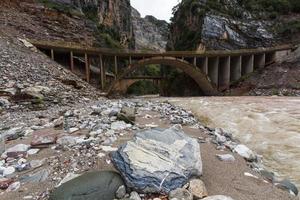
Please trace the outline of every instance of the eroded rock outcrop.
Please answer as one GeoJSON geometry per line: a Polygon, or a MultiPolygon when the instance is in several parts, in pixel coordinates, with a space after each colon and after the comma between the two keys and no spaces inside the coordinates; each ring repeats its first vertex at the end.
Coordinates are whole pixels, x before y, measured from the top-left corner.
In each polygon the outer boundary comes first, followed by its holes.
{"type": "Polygon", "coordinates": [[[148,50],[165,51],[169,31],[168,24],[167,22],[163,20],[159,20],[152,16],[147,16],[143,19],[140,14],[136,9],[132,8],[132,17],[133,29],[135,37],[135,41],[136,49],[141,50],[148,50]]]}
{"type": "Polygon", "coordinates": [[[229,49],[252,48],[267,46],[271,46],[276,36],[272,30],[272,24],[268,21],[264,21],[243,7],[242,3],[235,0],[210,1],[202,0],[190,1],[192,0],[186,0],[181,2],[175,9],[173,21],[171,28],[170,39],[168,44],[168,48],[174,50],[187,50],[224,49],[229,49]]]}

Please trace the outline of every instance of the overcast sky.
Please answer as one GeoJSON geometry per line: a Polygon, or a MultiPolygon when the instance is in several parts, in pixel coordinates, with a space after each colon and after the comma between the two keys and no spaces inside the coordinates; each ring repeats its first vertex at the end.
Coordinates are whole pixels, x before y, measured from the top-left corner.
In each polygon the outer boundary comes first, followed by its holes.
{"type": "Polygon", "coordinates": [[[177,5],[180,0],[131,0],[131,5],[139,11],[143,17],[146,15],[152,15],[159,19],[162,19],[168,21],[172,16],[172,8],[176,5],[177,5]]]}

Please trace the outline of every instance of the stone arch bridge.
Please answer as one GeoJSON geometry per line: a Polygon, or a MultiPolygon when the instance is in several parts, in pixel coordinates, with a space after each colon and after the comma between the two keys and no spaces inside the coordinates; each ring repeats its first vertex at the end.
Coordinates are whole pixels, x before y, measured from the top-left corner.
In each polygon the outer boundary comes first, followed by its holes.
{"type": "Polygon", "coordinates": [[[290,53],[297,46],[293,45],[284,45],[275,47],[267,48],[248,49],[227,51],[227,50],[206,51],[202,52],[194,51],[173,51],[161,53],[157,52],[123,50],[117,49],[93,48],[86,48],[69,43],[37,41],[29,41],[36,47],[47,54],[54,60],[62,57],[67,60],[70,70],[74,72],[76,70],[75,63],[75,57],[81,57],[84,66],[83,69],[84,77],[87,82],[90,82],[92,78],[91,74],[96,74],[96,80],[101,84],[101,89],[105,91],[109,94],[116,92],[121,93],[125,93],[131,84],[139,80],[152,80],[159,84],[163,77],[148,77],[130,76],[131,73],[140,68],[148,65],[155,64],[163,65],[176,68],[182,71],[191,77],[198,85],[204,95],[218,95],[219,91],[229,88],[231,84],[237,81],[242,77],[279,60],[290,53]],[[112,72],[109,76],[106,70],[111,69],[112,72]]]}

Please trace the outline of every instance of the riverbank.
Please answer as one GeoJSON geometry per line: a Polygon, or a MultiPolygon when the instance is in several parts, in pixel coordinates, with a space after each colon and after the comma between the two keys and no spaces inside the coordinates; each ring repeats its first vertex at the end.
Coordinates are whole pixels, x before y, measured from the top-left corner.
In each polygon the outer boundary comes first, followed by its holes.
{"type": "MultiPolygon", "coordinates": [[[[82,174],[88,171],[103,170],[115,170],[110,159],[110,153],[115,150],[121,144],[132,139],[135,132],[155,127],[166,128],[178,123],[182,125],[186,134],[199,140],[201,148],[201,154],[203,165],[203,174],[201,178],[205,184],[209,195],[227,195],[236,200],[249,200],[254,199],[271,200],[290,200],[295,198],[286,191],[282,190],[263,180],[263,178],[249,167],[247,162],[237,154],[216,145],[214,132],[205,128],[193,117],[192,113],[166,103],[142,100],[119,100],[113,101],[104,99],[97,102],[87,101],[83,104],[53,110],[17,113],[10,113],[0,116],[2,121],[1,128],[10,127],[10,134],[16,136],[5,144],[7,148],[20,144],[26,145],[36,143],[44,143],[35,137],[37,132],[47,134],[49,139],[53,134],[57,136],[57,140],[41,144],[34,148],[41,149],[36,153],[25,157],[22,164],[42,161],[35,166],[28,169],[21,167],[19,172],[13,172],[7,176],[14,188],[9,188],[16,191],[1,191],[0,199],[46,199],[57,184],[69,174],[82,174]],[[134,126],[117,120],[114,114],[124,106],[137,107],[136,122],[134,126]],[[220,161],[215,154],[231,154],[235,157],[235,161],[231,162],[220,161]],[[18,127],[20,129],[12,129],[18,127]]],[[[19,163],[20,159],[2,163],[6,167],[15,162],[19,163]]]]}
{"type": "Polygon", "coordinates": [[[290,179],[299,187],[300,185],[300,171],[299,167],[300,153],[298,146],[300,141],[299,135],[300,125],[300,109],[299,105],[300,101],[297,97],[275,97],[206,97],[184,98],[177,98],[169,99],[170,102],[182,107],[193,112],[205,125],[212,127],[221,127],[226,131],[231,133],[240,140],[265,158],[263,163],[269,170],[274,172],[278,177],[290,179]]]}

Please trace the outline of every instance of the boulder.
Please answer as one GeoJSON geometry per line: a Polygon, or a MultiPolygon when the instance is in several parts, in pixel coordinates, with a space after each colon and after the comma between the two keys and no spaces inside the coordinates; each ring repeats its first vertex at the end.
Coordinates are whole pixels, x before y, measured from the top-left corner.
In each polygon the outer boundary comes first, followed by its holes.
{"type": "Polygon", "coordinates": [[[124,185],[120,175],[115,172],[109,171],[102,171],[100,172],[89,172],[82,175],[63,184],[53,191],[50,195],[50,200],[74,199],[81,200],[92,200],[97,199],[114,200],[116,192],[120,186],[124,185]]]}
{"type": "Polygon", "coordinates": [[[168,193],[172,190],[182,187],[193,176],[200,176],[202,173],[202,164],[200,151],[200,147],[196,139],[193,139],[187,136],[182,130],[180,126],[175,126],[168,129],[153,129],[137,133],[132,141],[128,142],[122,146],[117,151],[112,154],[112,161],[123,177],[128,187],[144,193],[157,193],[161,192],[168,193]]]}
{"type": "Polygon", "coordinates": [[[31,146],[39,148],[47,147],[49,145],[56,143],[58,132],[54,130],[50,129],[42,129],[44,130],[39,130],[34,132],[32,137],[31,146]]]}
{"type": "Polygon", "coordinates": [[[135,108],[127,107],[123,107],[120,112],[120,114],[119,112],[117,116],[118,120],[119,120],[123,121],[127,123],[134,124],[135,120],[135,108]]]}

